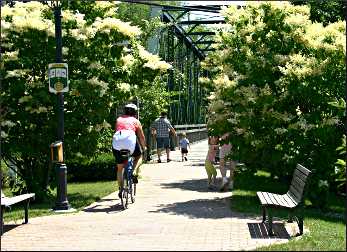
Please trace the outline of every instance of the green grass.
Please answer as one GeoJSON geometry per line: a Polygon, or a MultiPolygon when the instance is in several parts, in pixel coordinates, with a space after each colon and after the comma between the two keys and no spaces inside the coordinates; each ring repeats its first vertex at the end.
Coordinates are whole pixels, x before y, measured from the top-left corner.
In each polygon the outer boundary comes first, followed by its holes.
{"type": "MultiPolygon", "coordinates": [[[[345,215],[346,211],[345,198],[332,195],[329,198],[328,207],[324,211],[314,208],[309,200],[305,200],[305,212],[304,227],[310,231],[299,238],[292,239],[287,243],[273,245],[259,248],[256,250],[265,251],[304,251],[308,250],[313,251],[346,251],[346,222],[345,215]]],[[[240,174],[236,174],[233,195],[231,199],[231,207],[234,211],[246,213],[260,217],[262,212],[259,201],[256,195],[256,191],[265,191],[277,193],[287,193],[288,186],[275,179],[271,179],[268,173],[259,171],[254,175],[240,174]]],[[[287,211],[275,211],[273,216],[281,218],[285,221],[287,217],[287,211]]]]}
{"type": "MultiPolygon", "coordinates": [[[[96,182],[74,183],[68,183],[67,188],[67,196],[70,206],[76,210],[80,210],[94,202],[99,200],[103,197],[119,189],[115,181],[107,181],[105,182],[96,182]]],[[[29,218],[33,217],[49,215],[58,214],[51,210],[55,203],[55,196],[56,190],[54,191],[54,197],[43,203],[35,203],[35,201],[30,203],[29,218]]],[[[6,209],[4,213],[4,222],[13,221],[17,223],[21,223],[24,218],[24,212],[23,207],[19,204],[17,204],[12,206],[10,210],[6,209]]],[[[10,196],[11,194],[8,189],[4,190],[5,195],[10,196]]]]}

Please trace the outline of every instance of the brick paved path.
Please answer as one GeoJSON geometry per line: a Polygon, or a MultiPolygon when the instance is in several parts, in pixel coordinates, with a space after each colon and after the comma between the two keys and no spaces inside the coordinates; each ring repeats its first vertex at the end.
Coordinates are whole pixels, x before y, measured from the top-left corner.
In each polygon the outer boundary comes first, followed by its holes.
{"type": "Polygon", "coordinates": [[[142,178],[139,183],[136,200],[126,211],[122,211],[116,193],[112,193],[98,202],[93,203],[82,211],[70,214],[63,214],[41,217],[29,218],[29,224],[18,226],[6,232],[1,238],[1,250],[50,250],[105,250],[196,250],[250,250],[260,246],[287,241],[289,237],[288,233],[296,232],[293,227],[275,222],[274,226],[275,238],[269,238],[261,222],[260,214],[256,217],[252,217],[231,211],[229,205],[232,192],[221,193],[207,190],[204,166],[204,161],[207,149],[207,142],[203,141],[193,145],[188,162],[180,162],[180,155],[178,151],[171,152],[173,161],[169,163],[150,163],[142,166],[142,178]]]}

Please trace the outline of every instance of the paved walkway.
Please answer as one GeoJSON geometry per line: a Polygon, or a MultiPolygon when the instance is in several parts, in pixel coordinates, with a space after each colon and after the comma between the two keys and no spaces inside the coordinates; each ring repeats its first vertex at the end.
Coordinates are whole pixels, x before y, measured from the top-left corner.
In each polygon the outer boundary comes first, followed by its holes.
{"type": "Polygon", "coordinates": [[[260,246],[289,241],[289,233],[295,232],[294,225],[284,226],[280,222],[274,224],[275,238],[270,238],[261,222],[260,213],[258,217],[252,217],[231,211],[229,205],[232,192],[226,192],[222,193],[208,190],[206,176],[204,168],[204,161],[207,150],[207,142],[203,141],[193,145],[188,162],[182,162],[178,151],[171,152],[173,161],[169,163],[150,163],[142,166],[142,178],[138,185],[136,200],[125,212],[121,210],[119,200],[116,193],[111,194],[81,211],[76,213],[29,218],[29,225],[20,225],[6,232],[1,238],[1,251],[12,250],[43,250],[47,251],[80,250],[97,250],[101,251],[120,250],[143,250],[171,251],[186,250],[194,251],[205,250],[251,250],[260,246]]]}

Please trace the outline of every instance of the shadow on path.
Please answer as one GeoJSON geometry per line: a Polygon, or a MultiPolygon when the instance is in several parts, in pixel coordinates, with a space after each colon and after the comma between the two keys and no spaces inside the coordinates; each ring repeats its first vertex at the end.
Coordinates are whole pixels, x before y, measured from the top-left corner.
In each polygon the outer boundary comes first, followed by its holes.
{"type": "Polygon", "coordinates": [[[212,219],[229,218],[233,216],[232,212],[226,207],[226,202],[229,197],[224,198],[202,199],[192,200],[185,202],[181,202],[170,204],[164,204],[158,205],[159,209],[154,211],[149,212],[156,213],[167,213],[175,215],[182,215],[187,216],[191,218],[207,218],[212,219]]]}
{"type": "Polygon", "coordinates": [[[184,165],[187,166],[203,166],[204,168],[205,164],[204,162],[200,162],[198,163],[194,163],[190,165],[184,165]]]}
{"type": "Polygon", "coordinates": [[[290,236],[285,227],[283,223],[273,223],[273,230],[274,236],[269,236],[268,229],[266,224],[261,222],[257,222],[259,223],[247,223],[250,234],[253,239],[290,239],[291,236],[290,236]]]}
{"type": "Polygon", "coordinates": [[[87,212],[95,213],[98,212],[112,213],[124,211],[123,210],[122,204],[118,203],[114,205],[107,205],[97,204],[87,207],[80,211],[87,212]]]}
{"type": "Polygon", "coordinates": [[[26,225],[24,224],[3,224],[3,234],[13,229],[22,225],[26,225]]]}
{"type": "MultiPolygon", "coordinates": [[[[205,179],[191,179],[185,180],[178,182],[165,183],[161,183],[161,185],[164,189],[167,188],[178,188],[183,190],[187,190],[201,192],[210,192],[219,193],[217,189],[218,189],[218,187],[214,189],[208,189],[207,184],[207,178],[205,179]]],[[[218,186],[221,182],[221,179],[219,178],[218,177],[216,182],[218,186]]]]}

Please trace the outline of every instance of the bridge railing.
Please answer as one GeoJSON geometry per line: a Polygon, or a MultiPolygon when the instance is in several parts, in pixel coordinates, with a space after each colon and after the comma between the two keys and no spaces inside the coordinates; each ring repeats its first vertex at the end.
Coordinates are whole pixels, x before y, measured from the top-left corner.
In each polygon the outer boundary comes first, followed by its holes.
{"type": "Polygon", "coordinates": [[[178,147],[179,145],[179,140],[182,139],[182,133],[186,133],[186,137],[188,138],[191,143],[203,140],[208,138],[206,124],[193,124],[188,125],[174,125],[175,131],[176,129],[177,136],[174,143],[175,143],[175,147],[178,147]]]}

